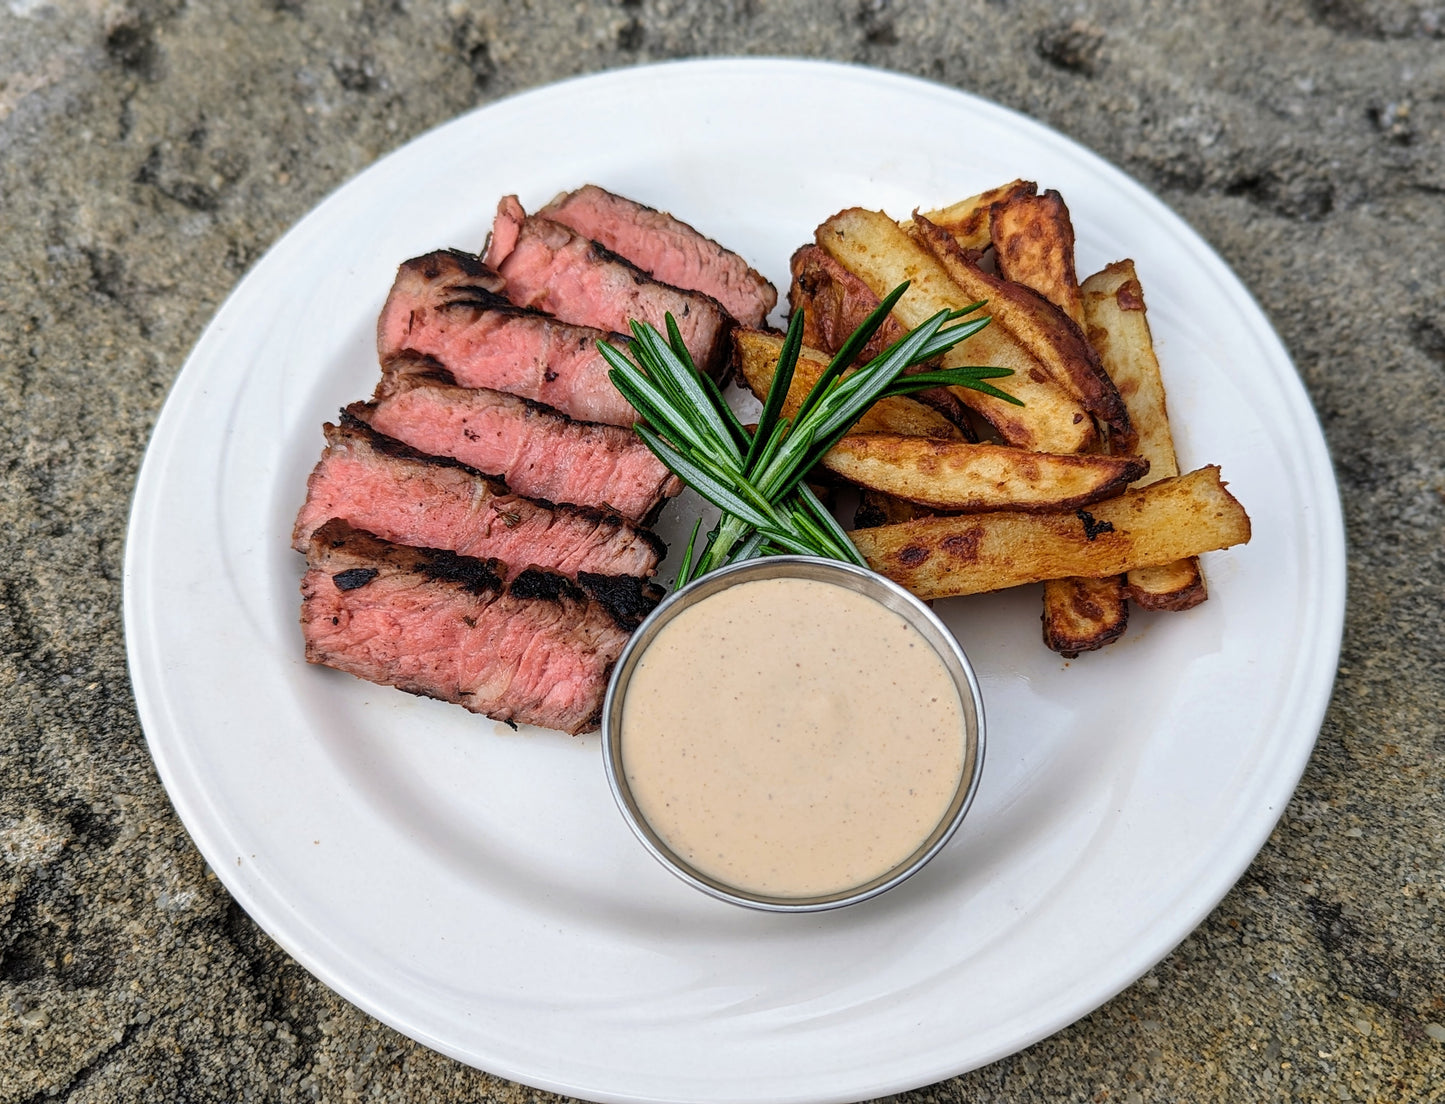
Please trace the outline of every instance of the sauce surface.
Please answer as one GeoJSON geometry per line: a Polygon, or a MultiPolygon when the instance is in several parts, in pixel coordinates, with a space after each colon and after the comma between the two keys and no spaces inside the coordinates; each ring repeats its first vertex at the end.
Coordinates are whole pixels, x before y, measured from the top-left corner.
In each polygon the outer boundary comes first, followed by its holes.
{"type": "Polygon", "coordinates": [[[735,888],[778,897],[812,897],[858,887],[906,861],[944,818],[960,783],[965,757],[964,711],[948,669],[931,644],[903,618],[871,598],[825,581],[779,578],[748,581],[723,590],[678,613],[648,645],[631,677],[622,713],[620,748],[624,773],[642,816],[675,853],[699,871],[735,888]]]}

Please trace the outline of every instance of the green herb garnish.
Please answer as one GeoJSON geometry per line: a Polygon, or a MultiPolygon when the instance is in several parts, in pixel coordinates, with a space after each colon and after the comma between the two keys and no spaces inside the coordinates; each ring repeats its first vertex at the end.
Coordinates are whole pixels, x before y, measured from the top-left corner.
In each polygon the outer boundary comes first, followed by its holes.
{"type": "Polygon", "coordinates": [[[668,468],[724,513],[693,559],[701,520],[693,528],[675,584],[680,586],[727,563],[786,551],[865,564],[847,535],[802,479],[877,399],[940,386],[963,386],[1022,406],[1018,400],[984,381],[1013,374],[1008,368],[964,367],[901,375],[908,368],[936,357],[989,324],[988,316],[959,321],[986,305],[983,301],[955,311],[940,311],[855,372],[848,370],[909,285],[905,282],[888,295],[841,347],[791,420],[780,416],[802,347],[803,311],[794,311],[758,425],[750,435],[711,379],[697,371],[671,315],[667,315],[667,339],[648,323],[632,321],[631,360],[615,346],[599,341],[613,383],[643,417],[634,430],[668,468]]]}

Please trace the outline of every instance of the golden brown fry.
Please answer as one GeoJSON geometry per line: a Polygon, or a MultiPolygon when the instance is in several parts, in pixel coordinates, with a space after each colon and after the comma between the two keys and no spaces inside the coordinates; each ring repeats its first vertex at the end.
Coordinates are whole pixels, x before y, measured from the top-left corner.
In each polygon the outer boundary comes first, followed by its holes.
{"type": "Polygon", "coordinates": [[[1197,555],[1164,565],[1131,570],[1127,575],[1125,587],[1128,597],[1143,609],[1174,612],[1190,609],[1208,599],[1207,587],[1197,555]]]}
{"type": "Polygon", "coordinates": [[[1128,414],[1120,395],[1101,366],[1098,357],[1082,332],[1059,308],[1028,287],[988,274],[968,259],[948,232],[920,215],[915,215],[913,238],[928,251],[970,300],[986,299],[995,326],[1001,326],[1014,336],[1057,382],[1109,430],[1109,440],[1123,453],[1132,437],[1128,414]]]}
{"type": "Polygon", "coordinates": [[[946,512],[975,512],[995,510],[1058,511],[1086,505],[1121,493],[1148,464],[1140,458],[1093,455],[1061,455],[1031,452],[1006,446],[929,439],[891,434],[861,434],[846,437],[825,456],[822,463],[831,471],[855,483],[946,512]]]}
{"type": "Polygon", "coordinates": [[[1061,309],[1081,330],[1084,325],[1084,316],[1074,257],[1075,237],[1068,209],[1059,193],[1051,189],[1040,195],[1017,193],[996,204],[991,211],[991,239],[995,248],[998,271],[1004,279],[1027,286],[1061,309]]]}
{"type": "MultiPolygon", "coordinates": [[[[946,418],[931,408],[910,398],[893,395],[879,400],[860,417],[852,433],[888,433],[953,440],[962,440],[961,431],[946,418]]],[[[760,400],[765,400],[772,382],[783,341],[780,335],[753,330],[739,329],[734,332],[734,360],[739,376],[760,400]]],[[[783,409],[783,416],[794,417],[802,402],[830,362],[830,357],[805,346],[800,354],[783,409]]]]}
{"type": "MultiPolygon", "coordinates": [[[[1136,451],[1151,462],[1146,483],[1177,474],[1178,467],[1167,411],[1163,383],[1148,324],[1143,295],[1132,261],[1124,260],[1111,265],[1086,280],[1081,288],[1088,335],[1128,406],[1137,437],[1136,451]]],[[[1207,598],[1207,589],[1197,557],[1178,562],[1130,572],[1127,584],[1130,597],[1143,608],[1157,610],[1179,610],[1191,608],[1207,598]]]]}
{"type": "Polygon", "coordinates": [[[957,202],[946,207],[924,212],[924,217],[949,231],[964,249],[983,250],[991,243],[991,210],[994,205],[1002,203],[1017,195],[1034,195],[1037,186],[1032,182],[1016,180],[1009,183],[957,202]]]}
{"type": "Polygon", "coordinates": [[[1087,334],[1130,411],[1136,434],[1135,451],[1150,460],[1148,483],[1177,474],[1178,469],[1159,365],[1154,350],[1143,295],[1132,261],[1124,259],[1089,277],[1081,287],[1087,334]]]}
{"type": "MultiPolygon", "coordinates": [[[[989,421],[1006,442],[1025,448],[1056,453],[1084,452],[1097,438],[1088,412],[1048,374],[1016,338],[1001,326],[990,325],[953,348],[942,360],[944,367],[984,365],[1013,369],[1013,375],[994,382],[1026,405],[1019,407],[969,389],[954,389],[959,398],[989,421]]],[[[951,280],[939,262],[882,213],[851,207],[828,220],[817,229],[817,243],[881,297],[906,280],[911,286],[892,312],[905,327],[914,328],[941,309],[957,309],[975,302],[951,280]]]]}
{"type": "MultiPolygon", "coordinates": [[[[805,345],[830,355],[838,351],[852,332],[878,307],[880,300],[866,284],[814,243],[797,249],[791,259],[792,282],[788,294],[791,311],[803,313],[803,340],[805,345]]],[[[915,399],[937,410],[957,426],[968,441],[977,439],[962,403],[947,387],[936,387],[915,393],[915,399]]],[[[906,334],[905,328],[891,314],[859,354],[857,364],[863,365],[906,334]]],[[[932,365],[919,365],[915,370],[925,370],[932,365]]]]}
{"type": "MultiPolygon", "coordinates": [[[[809,347],[830,354],[835,353],[881,302],[869,287],[816,245],[808,244],[795,251],[790,261],[792,277],[788,298],[791,312],[804,311],[803,341],[809,347]]],[[[883,351],[886,347],[906,334],[906,328],[890,315],[860,353],[858,363],[865,363],[883,351]]]]}
{"type": "Polygon", "coordinates": [[[1082,652],[1096,650],[1119,639],[1125,632],[1128,622],[1128,604],[1118,575],[1098,579],[1075,576],[1063,579],[1045,581],[1045,612],[1042,620],[1044,641],[1049,648],[1071,659],[1082,652]]]}
{"type": "MultiPolygon", "coordinates": [[[[1128,410],[1100,364],[1097,353],[1082,335],[1083,313],[1074,260],[1074,232],[1066,205],[1055,190],[1039,194],[1016,194],[998,202],[991,211],[991,234],[999,274],[1012,285],[1031,289],[1053,306],[1077,342],[1065,346],[1075,355],[1055,370],[1064,378],[1071,379],[1086,408],[1108,427],[1104,451],[1127,452],[1132,433],[1118,416],[1128,410]],[[1091,389],[1098,395],[1089,402],[1091,389]]],[[[1042,632],[1046,646],[1067,656],[1095,650],[1119,639],[1127,628],[1128,610],[1123,575],[1102,579],[1068,578],[1044,582],[1042,632]]]]}
{"type": "Polygon", "coordinates": [[[1008,512],[932,518],[854,531],[849,535],[871,566],[925,599],[977,593],[1068,576],[1103,578],[1248,541],[1250,534],[1249,517],[1219,479],[1219,468],[1211,466],[1065,514],[1032,514],[1008,512]]]}

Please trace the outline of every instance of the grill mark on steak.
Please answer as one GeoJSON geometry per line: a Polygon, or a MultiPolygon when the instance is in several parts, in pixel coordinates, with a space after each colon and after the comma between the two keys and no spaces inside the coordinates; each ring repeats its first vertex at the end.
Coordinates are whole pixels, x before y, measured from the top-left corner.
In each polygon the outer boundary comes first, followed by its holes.
{"type": "Polygon", "coordinates": [[[475,474],[493,484],[496,493],[505,494],[508,489],[504,479],[493,473],[482,472],[451,457],[426,453],[397,438],[381,433],[353,412],[353,407],[366,404],[354,404],[339,411],[339,425],[349,433],[367,441],[371,449],[380,455],[442,467],[451,467],[475,474]]]}
{"type": "Polygon", "coordinates": [[[455,270],[477,282],[475,290],[483,294],[500,293],[504,282],[498,274],[484,263],[480,257],[456,248],[440,250],[405,263],[409,265],[415,265],[426,279],[437,279],[442,277],[450,270],[455,270]]]}
{"type": "Polygon", "coordinates": [[[576,421],[545,405],[489,389],[460,388],[442,381],[448,374],[433,367],[436,362],[418,358],[412,368],[407,357],[393,362],[371,403],[353,403],[344,413],[429,455],[447,457],[503,479],[513,491],[534,498],[611,510],[638,523],[653,514],[664,498],[680,493],[682,485],[631,430],[609,425],[576,421]]]}
{"type": "Polygon", "coordinates": [[[614,613],[562,578],[531,568],[523,574],[531,580],[521,593],[500,581],[493,562],[468,559],[445,550],[404,547],[334,519],[318,527],[307,544],[308,570],[302,582],[301,617],[307,660],[402,690],[455,703],[507,723],[529,723],[576,733],[597,727],[609,672],[626,644],[627,632],[614,613]],[[346,589],[334,584],[338,578],[368,575],[366,583],[346,589]]]}
{"type": "Polygon", "coordinates": [[[622,625],[630,629],[635,627],[650,614],[663,597],[664,591],[656,584],[634,576],[611,576],[579,571],[577,578],[578,585],[586,594],[609,609],[622,625]]]}
{"type": "Polygon", "coordinates": [[[595,185],[587,185],[573,192],[559,195],[537,213],[539,217],[552,220],[600,244],[663,283],[705,294],[718,301],[733,317],[749,327],[759,327],[777,302],[777,291],[741,257],[674,216],[607,191],[595,185]]]}
{"type": "Polygon", "coordinates": [[[314,529],[335,516],[397,543],[452,550],[466,556],[499,559],[512,572],[532,564],[573,576],[580,570],[609,575],[652,576],[666,548],[657,536],[617,515],[588,507],[560,505],[511,493],[503,483],[480,474],[453,459],[425,456],[403,443],[380,434],[345,413],[340,424],[323,427],[328,444],[308,481],[308,496],[296,519],[293,545],[303,552],[314,529]]]}
{"type": "Polygon", "coordinates": [[[387,398],[412,387],[434,383],[446,386],[460,386],[454,374],[436,358],[406,350],[382,363],[382,374],[372,397],[373,402],[387,398]]]}
{"type": "Polygon", "coordinates": [[[698,368],[715,378],[727,368],[728,336],[735,322],[725,308],[710,296],[658,281],[619,254],[559,223],[536,216],[527,217],[513,195],[500,203],[485,261],[506,280],[504,295],[515,304],[545,310],[568,322],[615,331],[625,330],[633,318],[645,321],[666,333],[665,315],[671,313],[698,368]]]}
{"type": "Polygon", "coordinates": [[[333,581],[337,588],[344,591],[356,589],[371,581],[379,573],[373,568],[356,568],[341,572],[333,576],[333,581]]]}
{"type": "Polygon", "coordinates": [[[377,351],[384,368],[400,358],[425,356],[433,358],[460,386],[493,388],[547,404],[577,420],[631,426],[638,416],[608,379],[609,368],[595,346],[599,340],[625,347],[627,337],[595,327],[568,324],[543,312],[517,306],[499,294],[503,279],[474,256],[444,249],[403,262],[377,322],[377,351]]]}
{"type": "Polygon", "coordinates": [[[457,584],[471,593],[479,594],[501,589],[506,573],[506,566],[499,560],[485,560],[462,556],[445,549],[425,549],[429,556],[419,569],[429,578],[457,584]]]}
{"type": "Polygon", "coordinates": [[[529,568],[517,576],[512,583],[512,592],[519,597],[558,600],[564,597],[569,597],[575,600],[585,597],[584,592],[563,577],[556,574],[529,568]]]}

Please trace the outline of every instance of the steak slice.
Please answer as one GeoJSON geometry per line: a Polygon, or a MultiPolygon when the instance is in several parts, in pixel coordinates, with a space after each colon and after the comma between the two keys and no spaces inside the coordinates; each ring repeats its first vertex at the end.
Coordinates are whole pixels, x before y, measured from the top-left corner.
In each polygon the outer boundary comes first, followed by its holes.
{"type": "MultiPolygon", "coordinates": [[[[830,354],[836,353],[845,341],[879,305],[881,300],[866,283],[817,245],[809,244],[796,250],[790,261],[792,280],[788,297],[791,311],[804,310],[804,344],[830,354]]],[[[976,442],[977,436],[967,416],[964,404],[948,388],[938,387],[915,393],[913,397],[937,410],[964,431],[966,439],[976,442]]],[[[908,333],[907,329],[890,314],[861,352],[856,363],[865,364],[908,333]]],[[[925,370],[923,365],[911,371],[925,370]]]]}
{"type": "Polygon", "coordinates": [[[512,491],[531,497],[610,510],[637,522],[650,515],[665,497],[677,494],[683,486],[629,428],[575,421],[544,405],[495,390],[462,388],[451,384],[433,361],[404,359],[391,364],[372,403],[352,403],[347,412],[382,433],[430,455],[451,457],[474,469],[501,477],[512,491]]]}
{"type": "Polygon", "coordinates": [[[614,194],[594,185],[587,185],[575,191],[558,196],[538,212],[538,216],[558,222],[617,253],[661,281],[685,289],[699,291],[716,299],[744,326],[759,328],[778,301],[775,288],[742,258],[671,215],[614,194]]]}
{"type": "Polygon", "coordinates": [[[632,426],[638,415],[610,382],[607,363],[596,350],[600,339],[623,345],[627,338],[591,327],[570,325],[540,311],[519,308],[500,295],[503,279],[473,255],[446,249],[406,261],[401,266],[378,321],[377,346],[382,365],[408,354],[428,355],[443,364],[460,386],[493,388],[544,403],[577,420],[632,426]]]}
{"type": "Polygon", "coordinates": [[[501,578],[502,565],[441,550],[407,547],[387,542],[337,519],[318,527],[306,544],[308,568],[302,581],[301,621],[308,662],[329,666],[371,681],[455,703],[495,719],[580,733],[597,727],[609,674],[628,639],[629,630],[608,607],[560,576],[529,568],[507,585],[501,578]]]}
{"type": "Polygon", "coordinates": [[[515,196],[506,197],[500,202],[485,260],[506,280],[505,295],[515,305],[543,310],[567,322],[628,334],[630,320],[647,321],[666,334],[665,315],[671,312],[698,369],[716,378],[728,365],[727,339],[734,321],[720,303],[706,295],[660,282],[626,259],[555,221],[525,214],[515,196]]]}
{"type": "Polygon", "coordinates": [[[580,572],[651,577],[666,547],[655,535],[616,515],[587,507],[559,506],[511,493],[504,483],[486,478],[454,460],[426,456],[343,413],[340,425],[324,425],[327,446],[308,481],[308,496],[298,515],[293,533],[293,546],[304,552],[313,530],[331,518],[341,518],[388,541],[420,547],[448,549],[466,556],[500,560],[510,576],[531,564],[575,578],[580,572]]]}

